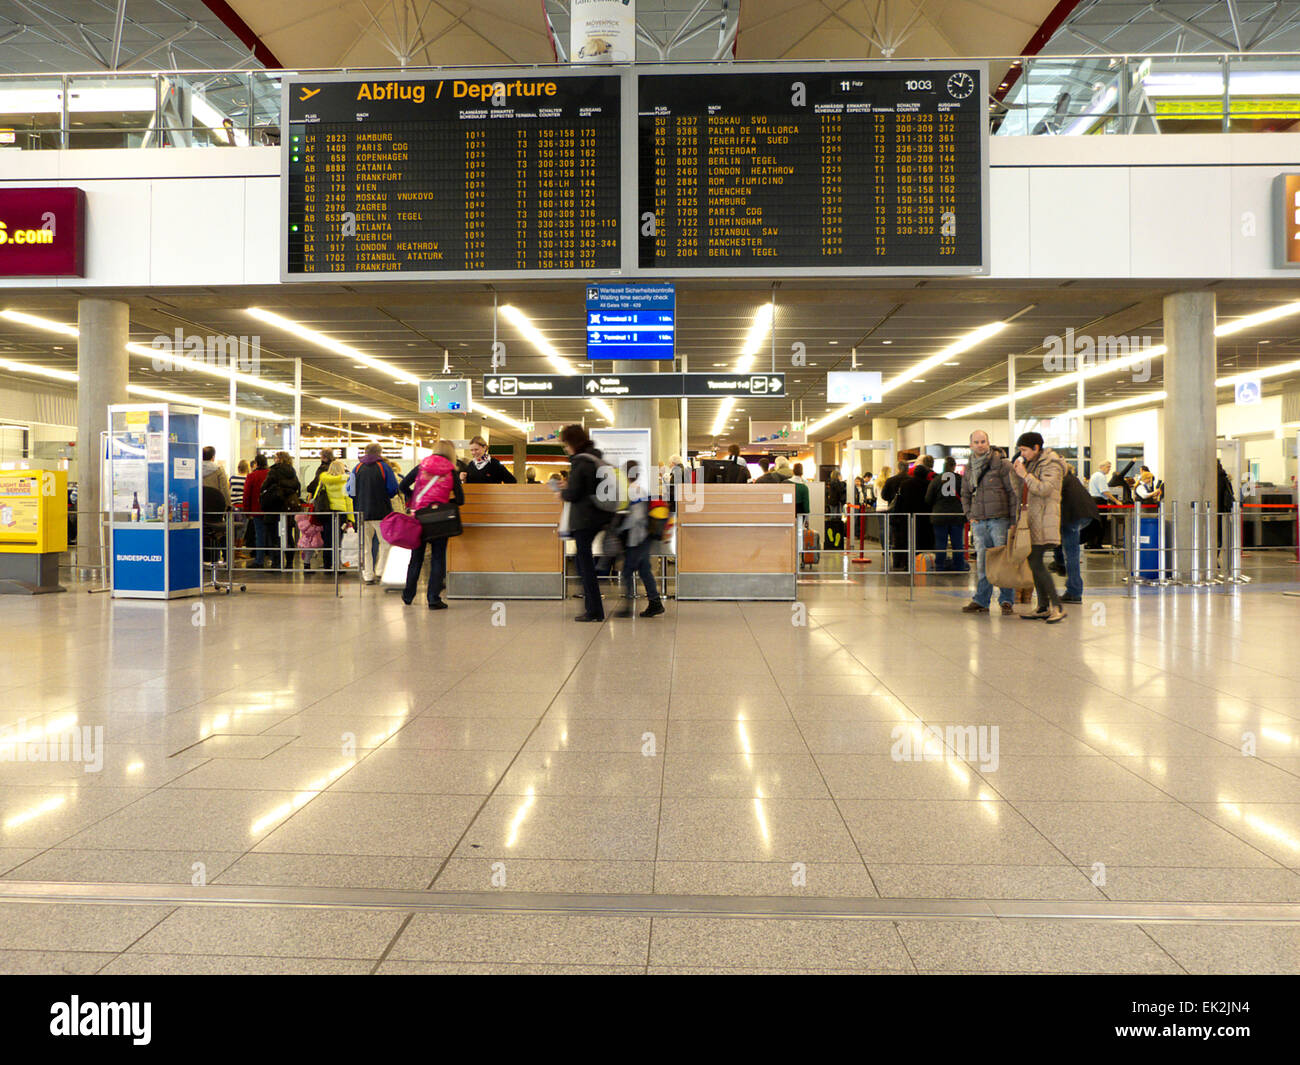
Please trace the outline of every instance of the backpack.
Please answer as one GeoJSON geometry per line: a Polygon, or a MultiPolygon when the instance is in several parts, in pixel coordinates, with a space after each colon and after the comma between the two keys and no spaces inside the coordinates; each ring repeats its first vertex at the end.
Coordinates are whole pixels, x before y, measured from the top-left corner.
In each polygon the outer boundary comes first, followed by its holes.
{"type": "Polygon", "coordinates": [[[668,526],[670,511],[668,503],[661,499],[651,499],[648,505],[648,518],[647,529],[648,539],[657,540],[663,539],[668,526]]]}
{"type": "Polygon", "coordinates": [[[1079,479],[1072,468],[1067,466],[1062,486],[1060,518],[1063,523],[1072,523],[1082,520],[1096,520],[1100,514],[1095,501],[1088,490],[1079,479]]]}
{"type": "Polygon", "coordinates": [[[596,485],[592,500],[595,507],[600,511],[615,514],[625,512],[628,506],[630,495],[627,477],[621,468],[596,457],[586,452],[578,452],[596,464],[596,485]]]}
{"type": "Polygon", "coordinates": [[[444,504],[450,501],[453,487],[452,479],[455,475],[454,470],[452,474],[440,475],[425,479],[418,491],[413,491],[411,502],[412,513],[416,513],[421,509],[439,504],[444,504]]]}

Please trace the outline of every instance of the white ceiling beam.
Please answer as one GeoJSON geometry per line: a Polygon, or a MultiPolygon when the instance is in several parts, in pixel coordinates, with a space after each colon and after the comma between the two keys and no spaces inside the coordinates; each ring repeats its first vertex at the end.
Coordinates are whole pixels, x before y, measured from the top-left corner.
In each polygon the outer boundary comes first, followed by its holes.
{"type": "Polygon", "coordinates": [[[694,20],[700,13],[709,1],[707,0],[698,0],[693,10],[682,20],[677,29],[667,43],[667,49],[671,50],[674,46],[678,44],[682,36],[694,20]]]}
{"type": "Polygon", "coordinates": [[[1156,3],[1149,4],[1147,10],[1161,18],[1166,20],[1219,46],[1225,51],[1229,52],[1238,51],[1232,43],[1221,37],[1199,27],[1192,22],[1159,8],[1156,3]]]}
{"type": "Polygon", "coordinates": [[[111,48],[110,68],[116,70],[119,63],[125,16],[126,0],[118,0],[117,10],[115,14],[114,29],[111,48]]]}
{"type": "Polygon", "coordinates": [[[102,60],[44,17],[42,13],[24,0],[13,0],[14,4],[41,25],[42,29],[55,35],[58,40],[73,51],[91,61],[105,65],[102,60]]]}
{"type": "Polygon", "coordinates": [[[98,48],[91,40],[81,24],[76,24],[76,30],[78,35],[85,45],[101,64],[107,68],[109,66],[108,62],[98,48]]]}
{"type": "Polygon", "coordinates": [[[1236,7],[1235,0],[1225,0],[1226,5],[1229,15],[1237,50],[1242,52],[1243,48],[1242,36],[1236,7]]]}
{"type": "Polygon", "coordinates": [[[167,48],[175,43],[198,27],[197,22],[191,22],[186,28],[174,34],[170,37],[160,41],[132,57],[121,65],[120,69],[125,70],[159,51],[167,48]]]}

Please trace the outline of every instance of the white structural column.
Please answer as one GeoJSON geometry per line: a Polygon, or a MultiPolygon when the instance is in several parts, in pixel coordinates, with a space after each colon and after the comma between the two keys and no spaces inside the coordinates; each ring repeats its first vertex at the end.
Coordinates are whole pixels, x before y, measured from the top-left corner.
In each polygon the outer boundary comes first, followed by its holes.
{"type": "MultiPolygon", "coordinates": [[[[661,454],[659,399],[620,399],[611,402],[615,415],[615,427],[620,428],[642,428],[651,430],[651,461],[656,462],[661,454]]],[[[618,374],[657,372],[657,364],[633,360],[613,362],[613,373],[618,374]]]]}
{"type": "MultiPolygon", "coordinates": [[[[1172,516],[1169,503],[1177,504],[1177,548],[1175,568],[1181,574],[1191,570],[1192,521],[1191,502],[1196,501],[1199,520],[1203,522],[1203,504],[1208,501],[1213,508],[1217,497],[1216,458],[1216,342],[1215,338],[1216,298],[1213,292],[1200,291],[1172,294],[1163,300],[1164,336],[1168,351],[1164,360],[1165,390],[1163,432],[1167,435],[1159,442],[1163,469],[1154,471],[1163,478],[1166,514],[1172,516]]],[[[1198,537],[1204,551],[1204,525],[1198,537]]],[[[1217,532],[1212,521],[1211,537],[1217,532]]]]}
{"type": "Polygon", "coordinates": [[[458,441],[468,440],[474,433],[465,434],[465,420],[461,417],[438,417],[438,440],[449,440],[456,448],[456,457],[463,459],[469,459],[469,450],[459,445],[458,441]]]}
{"type": "MultiPolygon", "coordinates": [[[[1017,420],[1016,411],[1016,380],[1015,353],[1008,355],[1008,375],[1007,436],[1008,458],[1014,458],[1016,442],[1018,435],[1016,429],[1017,420]]],[[[990,442],[995,444],[995,440],[990,433],[990,442]]]]}
{"type": "Polygon", "coordinates": [[[100,434],[108,430],[107,406],[127,402],[129,317],[128,305],[120,300],[82,299],[78,304],[78,518],[77,531],[79,568],[97,567],[103,564],[99,544],[99,514],[109,497],[110,487],[100,484],[103,465],[100,434]]]}
{"type": "Polygon", "coordinates": [[[666,464],[671,455],[681,452],[684,461],[685,453],[681,451],[681,424],[677,401],[669,400],[659,400],[659,427],[658,444],[661,449],[654,456],[655,461],[666,464]]]}
{"type": "MultiPolygon", "coordinates": [[[[882,440],[893,440],[895,444],[895,455],[897,451],[898,437],[898,419],[873,418],[871,424],[871,439],[882,440]]],[[[886,468],[891,457],[889,452],[884,449],[872,452],[870,460],[873,472],[877,477],[883,472],[886,480],[894,471],[886,468]]]]}

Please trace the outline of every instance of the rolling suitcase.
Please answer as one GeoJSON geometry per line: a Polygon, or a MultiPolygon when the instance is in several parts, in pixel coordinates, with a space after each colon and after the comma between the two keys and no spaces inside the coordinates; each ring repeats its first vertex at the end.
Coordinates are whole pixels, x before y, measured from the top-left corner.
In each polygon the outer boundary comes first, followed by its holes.
{"type": "Polygon", "coordinates": [[[384,568],[380,578],[380,586],[386,589],[393,588],[404,588],[411,555],[411,549],[395,546],[390,546],[384,568]]]}
{"type": "Polygon", "coordinates": [[[802,531],[802,542],[803,550],[801,554],[801,562],[805,565],[817,565],[819,555],[817,549],[817,533],[812,529],[806,526],[802,531]]]}

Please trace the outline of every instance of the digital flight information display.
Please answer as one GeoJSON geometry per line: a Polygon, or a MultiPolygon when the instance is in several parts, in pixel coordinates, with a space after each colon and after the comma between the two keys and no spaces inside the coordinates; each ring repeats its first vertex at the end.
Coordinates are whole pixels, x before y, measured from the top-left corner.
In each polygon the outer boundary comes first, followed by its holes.
{"type": "Polygon", "coordinates": [[[985,221],[987,129],[981,70],[929,66],[911,72],[822,70],[704,74],[643,74],[638,77],[639,219],[638,263],[641,269],[735,271],[769,268],[895,273],[921,272],[980,273],[987,270],[985,221]]]}
{"type": "Polygon", "coordinates": [[[544,273],[616,270],[620,265],[620,76],[548,74],[537,76],[516,75],[373,80],[345,76],[285,81],[283,277],[287,280],[413,278],[465,273],[544,273]]]}

